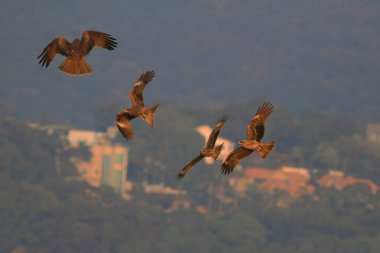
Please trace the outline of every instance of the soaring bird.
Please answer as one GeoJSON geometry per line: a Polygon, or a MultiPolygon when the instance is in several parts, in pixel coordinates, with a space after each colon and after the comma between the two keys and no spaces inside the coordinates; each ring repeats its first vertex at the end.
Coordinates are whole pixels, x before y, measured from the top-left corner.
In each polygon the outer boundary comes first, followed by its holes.
{"type": "Polygon", "coordinates": [[[223,163],[221,167],[221,172],[224,174],[230,174],[234,168],[241,160],[250,155],[253,151],[257,151],[260,156],[264,158],[269,154],[274,146],[274,141],[266,143],[260,142],[264,134],[265,127],[265,123],[270,115],[273,111],[274,107],[272,103],[268,102],[264,102],[258,109],[256,113],[252,119],[247,126],[247,139],[239,142],[240,146],[229,154],[226,159],[223,163]]]}
{"type": "Polygon", "coordinates": [[[73,76],[84,75],[92,72],[91,67],[87,63],[84,57],[89,54],[93,47],[99,47],[104,48],[110,50],[114,50],[117,45],[116,39],[105,33],[94,31],[84,31],[80,40],[76,38],[70,44],[65,38],[61,37],[57,37],[52,41],[44,48],[42,52],[37,58],[40,59],[39,64],[47,68],[56,55],[56,54],[60,54],[67,57],[63,63],[59,66],[59,70],[73,76]]]}
{"type": "Polygon", "coordinates": [[[194,165],[205,157],[211,157],[215,160],[216,160],[220,153],[223,146],[223,142],[222,144],[215,147],[215,144],[221,129],[226,121],[227,121],[228,117],[227,115],[223,115],[218,121],[216,125],[213,130],[209,136],[205,146],[200,152],[200,154],[192,160],[182,169],[178,175],[177,174],[178,179],[182,179],[185,175],[192,167],[194,165]]]}
{"type": "Polygon", "coordinates": [[[145,121],[152,127],[154,126],[154,117],[158,104],[148,108],[144,107],[143,95],[143,91],[145,87],[156,75],[155,71],[152,70],[145,73],[141,74],[136,82],[130,92],[130,98],[132,102],[132,107],[126,108],[121,112],[116,115],[116,122],[117,126],[123,137],[130,141],[133,137],[133,132],[131,122],[132,119],[138,117],[145,121]]]}

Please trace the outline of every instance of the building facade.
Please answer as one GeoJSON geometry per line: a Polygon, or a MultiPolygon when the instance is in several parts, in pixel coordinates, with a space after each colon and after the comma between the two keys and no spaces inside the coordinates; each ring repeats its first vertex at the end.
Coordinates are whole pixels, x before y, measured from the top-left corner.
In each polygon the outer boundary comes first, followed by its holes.
{"type": "Polygon", "coordinates": [[[113,188],[115,192],[121,195],[125,195],[129,187],[127,180],[128,154],[128,148],[118,144],[111,143],[111,141],[114,137],[114,129],[108,129],[107,132],[99,132],[73,129],[68,131],[68,139],[70,146],[75,147],[79,146],[81,143],[89,147],[92,155],[90,161],[76,161],[75,164],[82,180],[87,182],[94,187],[109,186],[113,188]]]}

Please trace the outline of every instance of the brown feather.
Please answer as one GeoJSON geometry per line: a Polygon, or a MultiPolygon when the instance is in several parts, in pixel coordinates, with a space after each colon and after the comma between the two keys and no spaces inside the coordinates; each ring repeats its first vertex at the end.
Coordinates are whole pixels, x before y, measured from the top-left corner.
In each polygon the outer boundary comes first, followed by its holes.
{"type": "Polygon", "coordinates": [[[259,142],[255,140],[250,141],[248,140],[244,140],[239,142],[240,145],[245,148],[248,149],[256,151],[262,158],[265,158],[272,150],[275,144],[275,142],[274,141],[270,142],[259,142]]]}
{"type": "Polygon", "coordinates": [[[92,72],[92,69],[88,64],[85,59],[83,59],[75,60],[70,58],[66,58],[66,60],[59,66],[59,70],[73,76],[84,75],[88,74],[92,72]]]}
{"type": "Polygon", "coordinates": [[[253,140],[260,141],[262,138],[264,134],[265,130],[265,124],[269,116],[273,111],[274,107],[272,103],[270,102],[264,102],[258,109],[256,113],[250,122],[247,126],[247,140],[253,140]]]}
{"type": "Polygon", "coordinates": [[[214,148],[215,144],[222,127],[227,120],[229,116],[227,115],[225,115],[219,118],[218,122],[212,131],[205,146],[206,148],[210,149],[214,148]]]}
{"type": "Polygon", "coordinates": [[[159,104],[155,104],[157,105],[148,108],[144,108],[143,112],[139,117],[149,124],[153,129],[154,125],[154,120],[155,112],[159,104]]]}
{"type": "Polygon", "coordinates": [[[116,48],[117,44],[116,39],[105,33],[94,31],[86,31],[82,33],[81,44],[81,49],[83,53],[83,56],[87,55],[92,49],[94,46],[104,48],[109,50],[113,50],[116,48]]]}
{"type": "Polygon", "coordinates": [[[198,162],[204,158],[205,157],[201,154],[199,154],[199,155],[189,162],[180,172],[177,176],[177,177],[180,181],[192,167],[198,162]]]}
{"type": "Polygon", "coordinates": [[[243,159],[251,154],[254,151],[241,147],[240,147],[236,149],[229,154],[226,159],[221,166],[221,172],[224,174],[230,174],[233,170],[236,165],[243,159]]]}
{"type": "Polygon", "coordinates": [[[134,106],[144,106],[143,95],[143,91],[146,85],[154,78],[156,74],[155,71],[151,70],[152,71],[147,71],[147,72],[140,75],[140,76],[132,88],[130,92],[130,98],[134,106]]]}
{"type": "Polygon", "coordinates": [[[123,112],[117,114],[116,123],[119,130],[125,139],[130,140],[133,138],[133,132],[132,128],[131,121],[135,117],[123,112]]]}
{"type": "Polygon", "coordinates": [[[36,59],[40,59],[38,63],[47,68],[53,59],[55,58],[56,54],[60,54],[66,56],[69,54],[69,48],[70,50],[71,43],[70,43],[62,37],[58,37],[52,41],[44,48],[42,52],[36,59]]]}

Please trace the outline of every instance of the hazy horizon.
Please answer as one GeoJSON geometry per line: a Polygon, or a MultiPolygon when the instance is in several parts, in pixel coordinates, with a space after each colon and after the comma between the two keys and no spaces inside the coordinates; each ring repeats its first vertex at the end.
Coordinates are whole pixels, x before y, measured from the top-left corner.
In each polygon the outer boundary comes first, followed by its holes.
{"type": "Polygon", "coordinates": [[[380,105],[376,94],[380,92],[379,56],[380,36],[378,30],[380,3],[369,1],[360,2],[342,1],[302,2],[291,0],[278,2],[257,0],[249,2],[215,1],[172,1],[158,2],[124,1],[98,2],[88,1],[63,3],[47,1],[24,3],[17,1],[3,1],[0,13],[0,35],[2,39],[0,74],[0,102],[16,117],[37,121],[44,117],[56,122],[69,122],[78,126],[92,128],[94,124],[93,115],[98,108],[117,98],[129,104],[128,92],[140,73],[152,69],[158,73],[155,82],[144,92],[147,98],[163,104],[177,103],[187,105],[227,104],[248,103],[255,99],[271,100],[277,105],[297,114],[312,110],[331,115],[343,115],[359,121],[376,122],[380,121],[380,105]],[[95,30],[109,33],[117,39],[118,47],[113,51],[95,48],[86,59],[95,72],[83,77],[71,77],[60,72],[57,68],[64,59],[58,55],[47,69],[41,67],[36,58],[47,44],[56,37],[63,36],[69,41],[81,37],[83,30],[95,30]]]}

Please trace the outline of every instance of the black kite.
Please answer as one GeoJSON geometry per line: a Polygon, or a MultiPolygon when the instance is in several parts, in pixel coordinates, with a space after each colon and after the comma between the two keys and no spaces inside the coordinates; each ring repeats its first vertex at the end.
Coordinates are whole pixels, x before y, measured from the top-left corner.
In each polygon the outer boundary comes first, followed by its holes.
{"type": "Polygon", "coordinates": [[[201,150],[199,155],[192,160],[182,169],[178,175],[177,174],[178,179],[182,179],[185,175],[192,167],[195,164],[201,160],[205,157],[211,157],[215,160],[216,160],[220,153],[223,146],[223,142],[222,144],[215,147],[215,144],[221,129],[228,118],[228,116],[226,115],[221,117],[211,133],[204,148],[201,150]]]}
{"type": "Polygon", "coordinates": [[[229,154],[226,159],[223,163],[221,167],[221,172],[224,174],[230,174],[234,168],[241,160],[250,155],[253,151],[257,151],[260,156],[264,158],[270,153],[274,145],[274,142],[264,143],[260,142],[264,134],[265,127],[265,123],[269,116],[273,111],[274,106],[271,102],[266,102],[258,108],[256,113],[250,122],[247,126],[247,139],[239,142],[240,146],[229,154]]]}
{"type": "Polygon", "coordinates": [[[156,73],[153,71],[148,71],[145,73],[141,74],[137,81],[134,85],[130,92],[130,98],[132,102],[132,107],[126,108],[121,112],[117,114],[116,119],[116,123],[118,128],[121,133],[127,140],[131,140],[133,137],[133,132],[131,122],[132,119],[138,117],[145,121],[152,127],[154,126],[154,117],[158,104],[154,106],[147,108],[144,107],[143,95],[143,91],[146,85],[155,77],[156,73]]]}
{"type": "Polygon", "coordinates": [[[84,57],[89,54],[93,47],[99,47],[104,48],[110,50],[114,50],[117,45],[116,39],[105,33],[93,31],[84,31],[82,35],[81,40],[75,38],[70,44],[66,39],[62,37],[58,37],[52,41],[44,48],[42,52],[37,58],[41,58],[39,64],[47,68],[56,55],[56,54],[60,54],[67,57],[63,63],[59,66],[59,70],[73,76],[84,75],[92,72],[91,67],[87,63],[84,57]]]}

